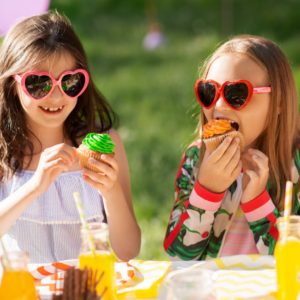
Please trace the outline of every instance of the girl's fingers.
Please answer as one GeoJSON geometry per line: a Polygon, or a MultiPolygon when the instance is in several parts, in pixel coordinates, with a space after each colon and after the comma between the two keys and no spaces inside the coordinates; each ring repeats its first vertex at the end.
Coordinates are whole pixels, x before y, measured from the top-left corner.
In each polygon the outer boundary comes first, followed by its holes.
{"type": "Polygon", "coordinates": [[[232,172],[231,175],[232,178],[237,178],[241,172],[242,168],[242,163],[240,159],[238,163],[232,172]]]}
{"type": "Polygon", "coordinates": [[[46,164],[46,167],[48,171],[53,169],[56,168],[60,168],[66,172],[68,171],[68,167],[66,163],[62,160],[59,158],[60,159],[53,160],[50,162],[46,164]]]}
{"type": "Polygon", "coordinates": [[[92,158],[89,159],[88,162],[98,168],[109,177],[113,179],[113,180],[115,179],[115,175],[119,173],[119,166],[117,160],[107,155],[103,154],[102,156],[101,154],[101,159],[109,164],[108,166],[107,164],[96,160],[92,158]]]}
{"type": "Polygon", "coordinates": [[[89,185],[98,190],[102,187],[100,186],[104,186],[102,184],[93,180],[88,176],[83,174],[82,177],[89,185]]]}
{"type": "Polygon", "coordinates": [[[234,139],[223,155],[223,156],[218,162],[218,167],[222,168],[220,169],[225,169],[226,167],[237,154],[239,158],[240,156],[239,139],[234,139]]]}
{"type": "Polygon", "coordinates": [[[266,162],[268,162],[268,157],[262,152],[256,149],[250,149],[247,151],[251,154],[250,155],[254,156],[252,155],[256,155],[262,159],[266,162]]]}
{"type": "Polygon", "coordinates": [[[227,150],[231,143],[232,139],[231,137],[227,137],[216,150],[213,151],[210,156],[212,164],[213,163],[215,163],[221,159],[225,152],[227,150]]]}
{"type": "Polygon", "coordinates": [[[258,175],[255,171],[251,170],[247,170],[246,173],[250,178],[251,181],[257,181],[259,180],[259,176],[258,175]]]}
{"type": "Polygon", "coordinates": [[[252,155],[251,155],[247,152],[245,152],[241,154],[241,159],[245,160],[243,161],[248,161],[255,167],[257,166],[256,162],[252,159],[252,155]]]}
{"type": "Polygon", "coordinates": [[[237,148],[234,154],[231,158],[226,166],[225,165],[224,171],[229,173],[231,174],[234,169],[235,169],[238,164],[240,160],[240,150],[241,149],[237,148]]]}
{"type": "Polygon", "coordinates": [[[72,147],[73,149],[74,154],[75,158],[79,157],[79,155],[76,148],[74,147],[72,147]]]}
{"type": "Polygon", "coordinates": [[[82,168],[81,171],[82,173],[95,181],[101,183],[103,185],[108,185],[112,180],[104,174],[94,172],[88,169],[84,168],[82,168]]]}
{"type": "Polygon", "coordinates": [[[45,156],[46,162],[49,162],[53,160],[59,159],[59,158],[63,160],[68,164],[71,165],[74,160],[70,155],[68,155],[70,154],[58,149],[56,150],[55,150],[45,156]]]}
{"type": "Polygon", "coordinates": [[[61,158],[66,160],[69,164],[73,164],[72,163],[78,155],[76,150],[75,148],[65,144],[61,144],[45,149],[45,150],[42,155],[46,158],[47,162],[48,161],[61,157],[61,158]]]}
{"type": "Polygon", "coordinates": [[[207,146],[205,151],[203,160],[204,160],[209,157],[211,153],[209,149],[208,150],[207,146]]]}
{"type": "Polygon", "coordinates": [[[78,155],[75,147],[72,147],[64,143],[62,143],[46,149],[45,150],[44,152],[47,154],[51,153],[52,152],[57,150],[61,150],[69,154],[72,158],[76,158],[78,155]]]}
{"type": "Polygon", "coordinates": [[[118,171],[118,164],[115,158],[112,157],[108,155],[102,154],[101,157],[102,161],[103,160],[110,165],[113,169],[118,171]]]}
{"type": "Polygon", "coordinates": [[[90,164],[94,166],[100,170],[101,170],[101,173],[103,173],[108,176],[108,177],[113,179],[116,172],[112,167],[105,164],[92,158],[89,158],[88,161],[90,164]]]}
{"type": "Polygon", "coordinates": [[[268,165],[265,160],[260,157],[259,157],[255,155],[253,155],[252,158],[253,160],[256,164],[259,170],[265,172],[269,171],[269,169],[268,165]]]}

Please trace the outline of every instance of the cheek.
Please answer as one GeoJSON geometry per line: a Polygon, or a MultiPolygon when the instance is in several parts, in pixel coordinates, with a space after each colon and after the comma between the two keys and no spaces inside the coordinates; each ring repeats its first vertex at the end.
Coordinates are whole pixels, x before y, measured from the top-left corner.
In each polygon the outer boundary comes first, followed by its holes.
{"type": "Polygon", "coordinates": [[[38,105],[37,105],[36,101],[35,101],[27,96],[28,95],[23,94],[19,95],[19,97],[21,105],[26,113],[29,114],[32,110],[36,109],[38,105]]]}
{"type": "Polygon", "coordinates": [[[208,121],[214,118],[213,117],[214,105],[213,107],[209,109],[204,109],[202,106],[201,110],[202,109],[204,114],[208,121]]]}
{"type": "Polygon", "coordinates": [[[268,124],[268,111],[269,107],[268,102],[263,105],[255,105],[247,107],[244,111],[240,113],[239,117],[241,121],[242,129],[241,127],[246,143],[248,145],[256,140],[265,129],[267,128],[268,124]]]}

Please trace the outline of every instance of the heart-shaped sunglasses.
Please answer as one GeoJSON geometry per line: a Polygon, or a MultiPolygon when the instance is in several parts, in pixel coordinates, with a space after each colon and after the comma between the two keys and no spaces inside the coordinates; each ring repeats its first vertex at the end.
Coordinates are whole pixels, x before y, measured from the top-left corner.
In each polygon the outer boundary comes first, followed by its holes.
{"type": "Polygon", "coordinates": [[[253,95],[253,94],[270,93],[271,91],[271,87],[256,87],[254,88],[250,82],[246,80],[231,81],[227,81],[222,84],[221,88],[219,88],[217,83],[212,80],[206,80],[202,78],[198,79],[195,85],[195,90],[196,96],[199,102],[203,107],[207,109],[211,108],[214,104],[219,98],[220,94],[224,100],[227,105],[231,108],[235,110],[240,110],[246,106],[250,101],[253,95]]]}
{"type": "Polygon", "coordinates": [[[58,85],[62,93],[66,95],[71,98],[75,98],[80,96],[84,92],[87,87],[89,80],[89,75],[84,69],[78,69],[74,71],[67,71],[61,74],[57,81],[52,74],[47,72],[38,73],[31,71],[27,72],[21,76],[19,75],[13,75],[13,77],[16,81],[20,83],[23,90],[28,96],[36,100],[41,100],[45,98],[48,94],[52,92],[56,85],[58,85]]]}

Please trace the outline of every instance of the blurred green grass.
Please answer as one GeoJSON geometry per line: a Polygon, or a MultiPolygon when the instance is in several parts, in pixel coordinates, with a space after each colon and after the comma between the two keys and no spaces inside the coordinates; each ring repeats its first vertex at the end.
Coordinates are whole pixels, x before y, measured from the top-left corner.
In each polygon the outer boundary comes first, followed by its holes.
{"type": "MultiPolygon", "coordinates": [[[[120,125],[118,129],[125,146],[130,168],[133,200],[137,219],[142,231],[142,248],[138,258],[146,260],[163,260],[167,258],[163,249],[163,241],[167,224],[174,201],[174,182],[181,157],[185,149],[193,139],[193,133],[196,127],[200,110],[194,95],[194,84],[198,76],[198,69],[206,58],[222,40],[220,26],[221,21],[220,0],[204,0],[200,2],[189,0],[184,2],[167,0],[161,2],[157,1],[159,21],[164,25],[164,32],[168,40],[165,46],[152,52],[146,52],[142,47],[142,41],[146,33],[146,27],[144,9],[144,1],[136,0],[126,1],[96,0],[51,0],[51,8],[67,15],[80,38],[86,51],[93,77],[96,84],[120,117],[120,125]]],[[[296,12],[300,6],[297,1],[288,0],[289,4],[268,0],[264,2],[254,1],[234,1],[235,23],[234,34],[243,33],[262,35],[275,41],[283,50],[291,63],[298,89],[300,85],[300,57],[299,53],[300,41],[295,22],[299,22],[296,12]]]]}

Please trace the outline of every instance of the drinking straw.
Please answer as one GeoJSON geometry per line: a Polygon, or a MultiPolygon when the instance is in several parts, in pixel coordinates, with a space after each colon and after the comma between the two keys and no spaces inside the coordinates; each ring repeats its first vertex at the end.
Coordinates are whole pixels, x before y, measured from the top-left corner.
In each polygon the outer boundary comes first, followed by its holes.
{"type": "Polygon", "coordinates": [[[293,185],[291,181],[287,181],[286,184],[285,202],[284,209],[284,216],[283,220],[284,224],[284,241],[285,241],[287,236],[288,230],[288,226],[289,218],[291,213],[292,199],[292,193],[293,185]]]}
{"type": "Polygon", "coordinates": [[[0,242],[5,254],[7,254],[5,247],[2,241],[2,236],[0,233],[0,242]]]}
{"type": "Polygon", "coordinates": [[[11,264],[7,254],[7,252],[4,245],[2,241],[2,236],[0,233],[0,242],[4,252],[4,254],[7,260],[9,266],[11,266],[11,264]]]}
{"type": "Polygon", "coordinates": [[[79,194],[78,192],[74,192],[73,194],[77,209],[79,213],[82,224],[84,229],[87,230],[89,246],[93,256],[96,256],[94,240],[93,239],[88,226],[87,224],[86,217],[85,217],[82,205],[79,194]]]}

